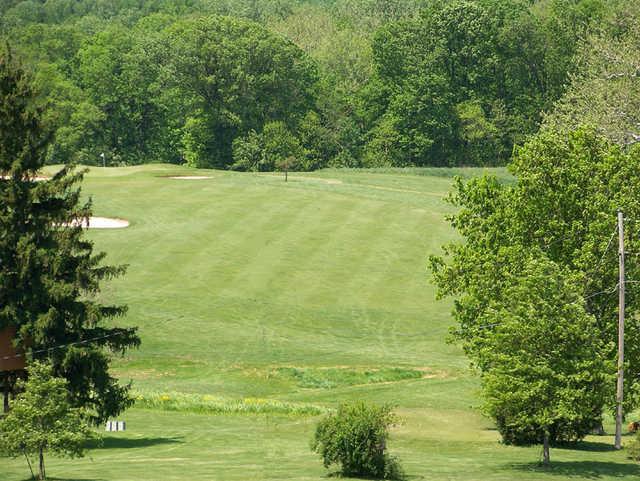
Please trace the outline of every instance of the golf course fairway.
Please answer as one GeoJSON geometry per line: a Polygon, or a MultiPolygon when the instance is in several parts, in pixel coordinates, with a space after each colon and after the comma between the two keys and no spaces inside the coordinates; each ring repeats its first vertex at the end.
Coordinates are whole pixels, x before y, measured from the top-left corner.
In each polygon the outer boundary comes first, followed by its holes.
{"type": "MultiPolygon", "coordinates": [[[[308,446],[319,418],[342,402],[356,400],[394,404],[401,421],[393,430],[388,449],[399,459],[409,480],[521,480],[640,479],[640,469],[621,452],[612,449],[612,436],[591,436],[578,445],[553,448],[551,469],[539,467],[540,448],[503,446],[490,420],[482,416],[478,382],[459,347],[446,342],[451,325],[451,300],[437,301],[427,268],[427,255],[441,252],[441,245],[457,238],[444,217],[454,209],[445,202],[454,175],[481,175],[482,169],[324,170],[313,173],[290,173],[285,184],[283,175],[240,173],[151,164],[139,167],[91,168],[83,184],[83,194],[93,197],[93,215],[129,221],[126,229],[89,229],[87,234],[111,264],[128,264],[127,275],[106,283],[100,297],[103,302],[128,304],[130,310],[118,325],[138,326],[142,347],[114,359],[113,370],[123,383],[131,381],[137,404],[118,418],[127,422],[125,433],[104,433],[103,442],[84,458],[72,460],[46,459],[50,479],[122,481],[127,480],[323,480],[329,473],[308,446]]],[[[29,472],[24,459],[0,459],[0,481],[26,480],[29,472]]],[[[504,169],[492,171],[506,178],[504,169]]],[[[610,418],[605,429],[612,433],[610,418]]]]}

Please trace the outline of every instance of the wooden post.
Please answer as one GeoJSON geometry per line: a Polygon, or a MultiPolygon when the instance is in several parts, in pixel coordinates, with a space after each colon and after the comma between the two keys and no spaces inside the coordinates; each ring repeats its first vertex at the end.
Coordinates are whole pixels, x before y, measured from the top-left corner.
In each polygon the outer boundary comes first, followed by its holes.
{"type": "Polygon", "coordinates": [[[616,417],[615,440],[614,445],[616,449],[621,449],[622,445],[621,440],[622,432],[623,410],[624,372],[624,333],[625,311],[625,263],[624,240],[624,220],[622,211],[618,211],[619,254],[619,305],[618,328],[618,368],[617,379],[616,402],[616,417]]]}

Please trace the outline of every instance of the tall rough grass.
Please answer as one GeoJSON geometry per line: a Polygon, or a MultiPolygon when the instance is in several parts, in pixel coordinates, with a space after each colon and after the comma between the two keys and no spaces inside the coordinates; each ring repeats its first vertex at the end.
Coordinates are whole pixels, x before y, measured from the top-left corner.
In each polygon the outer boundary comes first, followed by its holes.
{"type": "Polygon", "coordinates": [[[326,413],[329,410],[323,407],[309,404],[284,402],[276,400],[260,398],[246,398],[238,400],[230,400],[208,395],[190,394],[176,392],[162,393],[135,393],[135,406],[141,408],[219,415],[226,414],[252,415],[259,414],[278,414],[294,416],[314,416],[326,413]]]}

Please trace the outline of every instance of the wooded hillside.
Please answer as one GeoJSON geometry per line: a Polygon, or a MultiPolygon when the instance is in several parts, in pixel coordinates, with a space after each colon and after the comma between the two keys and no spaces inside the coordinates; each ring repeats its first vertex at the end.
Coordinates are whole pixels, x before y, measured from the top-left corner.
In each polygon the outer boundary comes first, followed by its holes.
{"type": "Polygon", "coordinates": [[[576,89],[575,83],[594,69],[594,62],[584,62],[585,53],[592,50],[596,37],[601,44],[622,43],[633,22],[634,1],[624,0],[345,0],[166,0],[162,1],[92,0],[1,1],[1,31],[12,49],[31,71],[47,110],[47,120],[58,134],[47,158],[50,163],[73,161],[96,164],[118,165],[164,162],[243,170],[275,170],[285,159],[292,170],[311,170],[327,166],[375,167],[393,166],[505,165],[515,146],[538,129],[544,112],[551,112],[555,101],[576,89]]]}

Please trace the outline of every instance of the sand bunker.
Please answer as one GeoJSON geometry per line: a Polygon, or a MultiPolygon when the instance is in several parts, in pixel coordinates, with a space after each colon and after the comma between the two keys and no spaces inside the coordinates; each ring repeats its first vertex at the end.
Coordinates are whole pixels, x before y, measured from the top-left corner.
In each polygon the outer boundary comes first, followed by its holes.
{"type": "Polygon", "coordinates": [[[102,217],[90,217],[87,226],[86,222],[80,221],[74,222],[70,224],[74,226],[81,225],[83,227],[93,229],[108,229],[125,228],[129,226],[129,222],[123,219],[102,217]]]}
{"type": "Polygon", "coordinates": [[[209,176],[171,176],[168,178],[179,180],[197,180],[210,179],[214,177],[209,176]]]}
{"type": "Polygon", "coordinates": [[[129,221],[123,219],[102,217],[90,217],[89,222],[89,228],[111,229],[116,228],[125,228],[129,226],[129,221]]]}
{"type": "MultiPolygon", "coordinates": [[[[50,177],[39,176],[35,176],[28,179],[29,180],[35,182],[45,181],[50,179],[50,177]]],[[[0,176],[0,179],[5,180],[7,180],[11,178],[10,176],[4,175],[2,176],[0,176]]]]}

